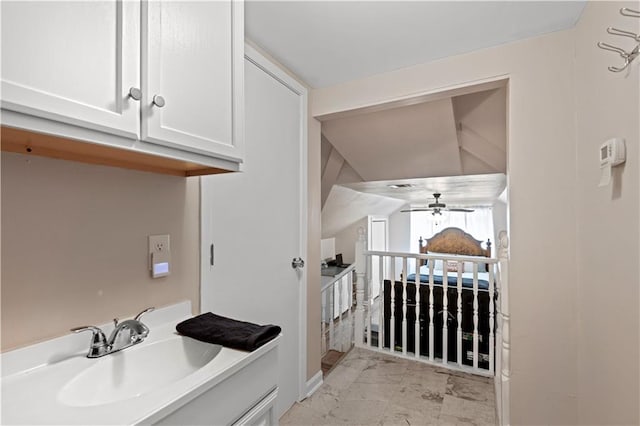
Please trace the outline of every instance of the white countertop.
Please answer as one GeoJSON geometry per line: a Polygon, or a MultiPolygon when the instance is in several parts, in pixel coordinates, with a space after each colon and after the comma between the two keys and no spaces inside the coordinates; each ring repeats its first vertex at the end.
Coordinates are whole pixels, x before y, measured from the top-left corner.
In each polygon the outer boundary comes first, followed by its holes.
{"type": "MultiPolygon", "coordinates": [[[[92,366],[102,358],[90,359],[86,357],[90,333],[62,337],[2,354],[3,376],[1,382],[2,396],[1,424],[129,424],[152,423],[161,419],[222,381],[278,345],[279,337],[252,352],[246,352],[223,347],[216,357],[206,365],[187,376],[172,383],[135,397],[105,404],[83,407],[67,405],[60,401],[59,390],[79,373],[92,366]]],[[[125,351],[169,339],[189,339],[175,333],[175,325],[191,316],[190,302],[185,302],[147,314],[143,320],[150,328],[149,337],[142,343],[125,351]]],[[[105,324],[105,332],[109,331],[105,324]]]]}

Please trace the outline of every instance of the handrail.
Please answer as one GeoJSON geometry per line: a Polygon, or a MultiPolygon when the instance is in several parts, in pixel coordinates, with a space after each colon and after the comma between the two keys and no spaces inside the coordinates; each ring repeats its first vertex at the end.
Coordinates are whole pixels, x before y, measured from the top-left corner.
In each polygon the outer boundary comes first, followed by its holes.
{"type": "Polygon", "coordinates": [[[356,263],[352,264],[339,274],[333,277],[332,278],[331,276],[332,280],[328,282],[328,283],[321,287],[321,293],[323,292],[337,281],[343,277],[349,272],[352,272],[355,268],[355,264],[356,263]]]}
{"type": "Polygon", "coordinates": [[[401,252],[372,251],[371,251],[364,251],[363,254],[366,255],[396,257],[416,258],[425,260],[432,259],[436,260],[441,259],[454,259],[457,261],[469,261],[474,262],[495,264],[499,262],[499,259],[495,258],[489,258],[481,256],[468,256],[464,255],[442,254],[432,255],[434,254],[424,254],[401,252]]]}

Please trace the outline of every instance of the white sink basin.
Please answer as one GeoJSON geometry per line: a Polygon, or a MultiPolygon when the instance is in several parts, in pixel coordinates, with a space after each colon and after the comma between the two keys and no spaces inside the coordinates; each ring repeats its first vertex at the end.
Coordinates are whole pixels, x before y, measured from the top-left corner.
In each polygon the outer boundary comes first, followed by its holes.
{"type": "Polygon", "coordinates": [[[212,361],[221,350],[221,346],[204,343],[188,338],[176,336],[169,339],[145,345],[134,346],[121,351],[95,360],[95,364],[81,372],[66,383],[58,392],[58,400],[65,405],[76,407],[96,406],[133,398],[170,384],[188,376],[212,361]]]}

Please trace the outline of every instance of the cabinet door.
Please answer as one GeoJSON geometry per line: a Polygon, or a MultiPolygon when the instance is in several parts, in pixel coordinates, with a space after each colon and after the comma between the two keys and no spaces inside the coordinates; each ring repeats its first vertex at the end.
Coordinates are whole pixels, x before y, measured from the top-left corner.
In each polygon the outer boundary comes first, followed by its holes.
{"type": "Polygon", "coordinates": [[[243,19],[243,3],[235,1],[169,1],[152,0],[143,3],[142,78],[143,88],[142,139],[149,142],[241,162],[243,156],[242,135],[244,34],[243,19]]]}
{"type": "Polygon", "coordinates": [[[140,6],[138,2],[106,1],[91,2],[66,1],[62,2],[3,1],[1,6],[2,62],[2,108],[124,136],[137,137],[139,125],[139,103],[128,96],[130,87],[139,87],[140,6]]]}

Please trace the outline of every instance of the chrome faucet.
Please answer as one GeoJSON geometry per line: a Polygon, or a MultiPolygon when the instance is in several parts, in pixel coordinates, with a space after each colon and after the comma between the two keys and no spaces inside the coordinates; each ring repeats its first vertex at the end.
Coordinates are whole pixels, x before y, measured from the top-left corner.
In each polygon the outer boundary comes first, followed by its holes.
{"type": "Polygon", "coordinates": [[[85,331],[89,331],[93,332],[87,357],[90,358],[96,358],[125,349],[141,342],[149,335],[149,328],[139,320],[143,315],[154,310],[154,308],[150,307],[141,312],[133,319],[126,320],[120,323],[116,317],[114,320],[114,329],[107,341],[104,333],[100,328],[93,326],[84,326],[71,329],[71,331],[77,333],[85,331]]]}

